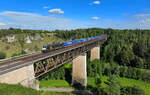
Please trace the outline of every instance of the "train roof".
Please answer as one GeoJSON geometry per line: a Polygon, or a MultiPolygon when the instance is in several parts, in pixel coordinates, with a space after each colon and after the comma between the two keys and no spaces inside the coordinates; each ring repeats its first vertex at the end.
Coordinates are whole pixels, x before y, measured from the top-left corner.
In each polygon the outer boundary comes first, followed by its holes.
{"type": "Polygon", "coordinates": [[[97,39],[105,36],[106,35],[102,35],[100,36],[92,37],[86,38],[75,40],[64,42],[63,43],[65,46],[70,45],[77,43],[78,43],[90,40],[95,39],[97,39]]]}

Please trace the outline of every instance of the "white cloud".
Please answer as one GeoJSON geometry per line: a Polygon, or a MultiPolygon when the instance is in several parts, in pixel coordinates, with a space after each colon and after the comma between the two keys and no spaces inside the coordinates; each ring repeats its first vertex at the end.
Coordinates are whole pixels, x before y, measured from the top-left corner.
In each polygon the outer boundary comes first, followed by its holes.
{"type": "Polygon", "coordinates": [[[99,1],[94,1],[93,4],[98,5],[102,2],[99,1]]]}
{"type": "Polygon", "coordinates": [[[46,9],[51,8],[49,6],[45,6],[42,8],[46,9]]]}
{"type": "MultiPolygon", "coordinates": [[[[51,29],[51,30],[58,29],[64,29],[73,28],[73,24],[74,22],[70,19],[60,17],[56,16],[58,17],[52,16],[43,16],[39,14],[32,13],[22,12],[6,11],[4,12],[0,12],[0,18],[5,22],[7,22],[7,27],[17,27],[25,29],[51,29]]],[[[0,23],[0,25],[5,25],[1,23],[0,23]]]]}
{"type": "Polygon", "coordinates": [[[61,14],[65,14],[63,13],[65,12],[60,9],[53,9],[49,10],[50,13],[61,14]]]}
{"type": "Polygon", "coordinates": [[[145,20],[141,20],[139,24],[142,29],[150,29],[150,19],[143,19],[145,20]]]}
{"type": "Polygon", "coordinates": [[[142,20],[141,23],[142,24],[150,24],[150,19],[144,19],[146,20],[142,20]]]}
{"type": "Polygon", "coordinates": [[[91,18],[91,19],[96,20],[101,19],[101,22],[97,21],[96,22],[91,20],[87,21],[79,21],[61,17],[62,16],[56,16],[52,15],[48,16],[44,16],[40,14],[31,13],[27,12],[23,12],[7,11],[3,11],[5,12],[0,12],[0,28],[7,28],[14,27],[12,28],[30,29],[41,29],[48,30],[63,29],[61,30],[69,29],[86,28],[93,27],[110,28],[128,29],[134,29],[139,28],[146,29],[150,29],[150,18],[146,17],[147,18],[142,18],[122,19],[124,20],[116,19],[112,19],[108,20],[104,18],[100,19],[102,18],[96,17],[97,16],[91,18]],[[1,24],[2,23],[4,24],[1,24]]]}
{"type": "Polygon", "coordinates": [[[150,14],[135,14],[137,15],[133,15],[136,17],[150,17],[150,14]]]}
{"type": "Polygon", "coordinates": [[[5,26],[7,24],[0,22],[0,26],[5,26]]]}
{"type": "Polygon", "coordinates": [[[135,17],[135,19],[139,24],[141,26],[138,26],[144,29],[150,29],[150,14],[137,14],[133,16],[135,17]]]}
{"type": "Polygon", "coordinates": [[[5,23],[6,23],[8,24],[4,26],[0,26],[0,28],[8,28],[13,27],[13,28],[30,29],[41,29],[48,30],[63,29],[61,30],[70,29],[85,28],[89,28],[84,24],[82,23],[84,22],[78,21],[78,22],[71,19],[69,19],[57,16],[58,17],[54,16],[44,16],[39,14],[24,12],[7,11],[3,11],[5,12],[0,12],[0,20],[1,20],[5,23]]]}
{"type": "Polygon", "coordinates": [[[101,18],[97,17],[92,17],[93,20],[99,20],[101,18]]]}

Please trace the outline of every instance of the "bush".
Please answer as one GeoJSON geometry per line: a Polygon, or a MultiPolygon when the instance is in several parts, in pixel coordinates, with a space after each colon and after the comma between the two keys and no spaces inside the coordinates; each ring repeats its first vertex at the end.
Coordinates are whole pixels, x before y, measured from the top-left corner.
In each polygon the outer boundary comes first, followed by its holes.
{"type": "Polygon", "coordinates": [[[5,46],[6,51],[7,50],[10,49],[10,46],[6,45],[8,46],[5,46]]]}
{"type": "Polygon", "coordinates": [[[0,59],[5,59],[6,58],[6,54],[4,52],[0,52],[0,59]]]}
{"type": "Polygon", "coordinates": [[[34,48],[35,51],[39,51],[40,50],[36,44],[34,48]]]}
{"type": "Polygon", "coordinates": [[[104,83],[107,84],[106,90],[108,95],[120,95],[120,81],[117,76],[113,75],[111,76],[106,80],[108,81],[104,83]]]}
{"type": "Polygon", "coordinates": [[[28,54],[23,50],[22,49],[21,54],[28,54]]]}
{"type": "Polygon", "coordinates": [[[11,57],[14,57],[19,55],[15,53],[13,53],[11,57]]]}
{"type": "Polygon", "coordinates": [[[132,87],[128,87],[130,86],[121,88],[121,94],[119,95],[145,95],[143,90],[136,86],[132,87]]]}

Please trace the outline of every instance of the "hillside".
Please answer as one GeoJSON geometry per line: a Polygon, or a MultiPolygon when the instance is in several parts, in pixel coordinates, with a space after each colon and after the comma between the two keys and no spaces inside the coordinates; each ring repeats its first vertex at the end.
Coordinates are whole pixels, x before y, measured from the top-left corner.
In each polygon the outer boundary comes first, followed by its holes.
{"type": "Polygon", "coordinates": [[[0,35],[1,35],[0,39],[0,43],[1,47],[0,48],[0,52],[2,52],[6,54],[6,58],[9,58],[10,57],[24,54],[29,53],[41,51],[42,46],[45,45],[58,42],[62,42],[63,40],[60,39],[55,36],[54,37],[54,33],[50,32],[41,33],[40,31],[31,31],[27,32],[24,30],[25,31],[19,30],[18,31],[16,30],[10,30],[10,29],[5,31],[1,30],[0,31],[0,35]],[[17,32],[9,32],[11,31],[15,31],[17,32]]]}

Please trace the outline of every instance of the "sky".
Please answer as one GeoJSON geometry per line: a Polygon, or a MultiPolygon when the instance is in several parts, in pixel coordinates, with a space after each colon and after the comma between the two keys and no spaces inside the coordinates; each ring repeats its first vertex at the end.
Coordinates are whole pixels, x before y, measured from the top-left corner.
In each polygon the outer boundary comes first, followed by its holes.
{"type": "Polygon", "coordinates": [[[61,30],[83,28],[93,28],[91,27],[104,28],[125,29],[150,29],[150,0],[1,0],[0,7],[0,28],[9,28],[11,27],[16,28],[27,29],[48,30],[54,30],[59,29],[61,30]]]}

